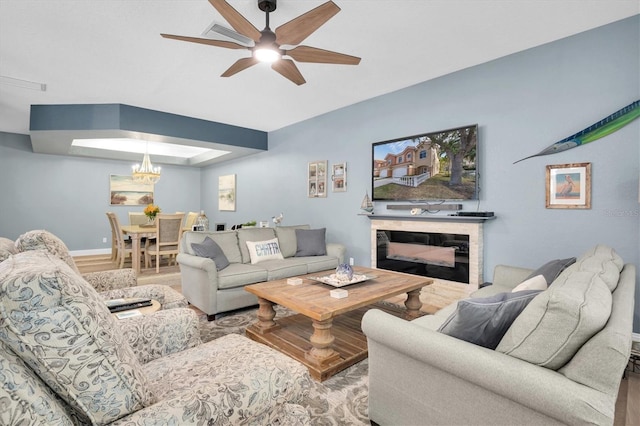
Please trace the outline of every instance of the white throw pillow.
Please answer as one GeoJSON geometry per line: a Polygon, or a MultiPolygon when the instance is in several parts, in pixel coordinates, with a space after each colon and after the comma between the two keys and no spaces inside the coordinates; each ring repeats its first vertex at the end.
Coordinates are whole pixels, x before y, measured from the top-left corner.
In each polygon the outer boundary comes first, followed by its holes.
{"type": "Polygon", "coordinates": [[[515,292],[527,290],[546,290],[548,286],[547,282],[543,275],[537,275],[524,281],[514,288],[511,292],[515,292]]]}
{"type": "Polygon", "coordinates": [[[284,259],[279,246],[277,237],[273,239],[264,241],[246,241],[247,246],[250,256],[251,264],[255,264],[265,260],[280,259],[284,259]]]}

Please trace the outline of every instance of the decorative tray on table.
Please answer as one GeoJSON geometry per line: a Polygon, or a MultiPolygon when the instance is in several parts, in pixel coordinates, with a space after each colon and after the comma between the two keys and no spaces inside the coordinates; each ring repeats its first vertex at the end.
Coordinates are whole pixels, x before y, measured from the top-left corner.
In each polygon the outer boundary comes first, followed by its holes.
{"type": "Polygon", "coordinates": [[[154,224],[140,224],[139,226],[142,228],[154,228],[157,226],[154,224]]]}
{"type": "Polygon", "coordinates": [[[364,282],[376,278],[376,276],[361,274],[354,274],[351,280],[347,281],[338,279],[336,274],[329,274],[331,275],[312,277],[307,277],[310,279],[321,283],[330,285],[334,287],[342,287],[355,284],[364,282]]]}

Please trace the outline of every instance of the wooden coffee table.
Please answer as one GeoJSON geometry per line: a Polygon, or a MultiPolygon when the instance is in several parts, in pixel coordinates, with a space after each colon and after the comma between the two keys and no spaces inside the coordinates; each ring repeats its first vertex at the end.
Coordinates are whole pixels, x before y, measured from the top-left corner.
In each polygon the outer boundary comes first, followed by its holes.
{"type": "Polygon", "coordinates": [[[303,283],[298,285],[289,285],[286,279],[245,286],[245,290],[257,296],[259,301],[258,321],[247,328],[246,333],[248,337],[282,352],[306,365],[312,377],[320,382],[366,358],[368,354],[366,338],[360,328],[361,319],[365,312],[372,308],[372,304],[406,292],[405,311],[392,310],[410,320],[421,315],[420,310],[422,304],[419,298],[421,288],[434,282],[429,278],[383,270],[355,267],[354,272],[377,277],[365,282],[342,287],[348,291],[348,297],[340,299],[332,298],[329,293],[334,287],[308,279],[309,276],[323,276],[331,274],[333,270],[301,276],[303,283]],[[275,320],[274,303],[300,313],[275,320]]]}

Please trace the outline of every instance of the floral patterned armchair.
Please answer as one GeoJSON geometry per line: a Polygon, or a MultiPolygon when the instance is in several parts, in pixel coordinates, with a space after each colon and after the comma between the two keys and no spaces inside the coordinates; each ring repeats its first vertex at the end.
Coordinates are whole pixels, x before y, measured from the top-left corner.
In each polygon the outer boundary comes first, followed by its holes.
{"type": "Polygon", "coordinates": [[[0,261],[6,259],[9,255],[25,251],[44,250],[60,258],[75,272],[80,275],[100,293],[103,299],[130,298],[143,297],[155,299],[162,305],[163,309],[169,309],[189,306],[186,298],[180,293],[165,285],[148,285],[138,286],[136,274],[133,269],[120,269],[80,274],[78,269],[66,246],[62,240],[47,230],[33,230],[22,234],[14,243],[3,237],[0,242],[0,261]]]}
{"type": "Polygon", "coordinates": [[[202,344],[200,340],[196,315],[190,308],[177,308],[123,321],[114,318],[95,289],[55,254],[41,250],[16,253],[0,263],[0,416],[0,425],[30,424],[63,425],[91,424],[136,425],[160,424],[165,425],[206,424],[227,425],[300,425],[309,423],[308,412],[298,404],[308,392],[311,384],[307,369],[297,361],[242,336],[233,334],[202,344]]]}

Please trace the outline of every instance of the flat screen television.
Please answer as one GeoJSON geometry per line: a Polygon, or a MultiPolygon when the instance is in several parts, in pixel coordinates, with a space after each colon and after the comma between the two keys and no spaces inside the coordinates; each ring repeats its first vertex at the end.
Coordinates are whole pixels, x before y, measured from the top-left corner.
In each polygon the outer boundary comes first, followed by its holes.
{"type": "Polygon", "coordinates": [[[372,148],[372,201],[423,201],[472,200],[478,199],[477,147],[478,143],[478,124],[466,126],[373,143],[372,148]]]}

